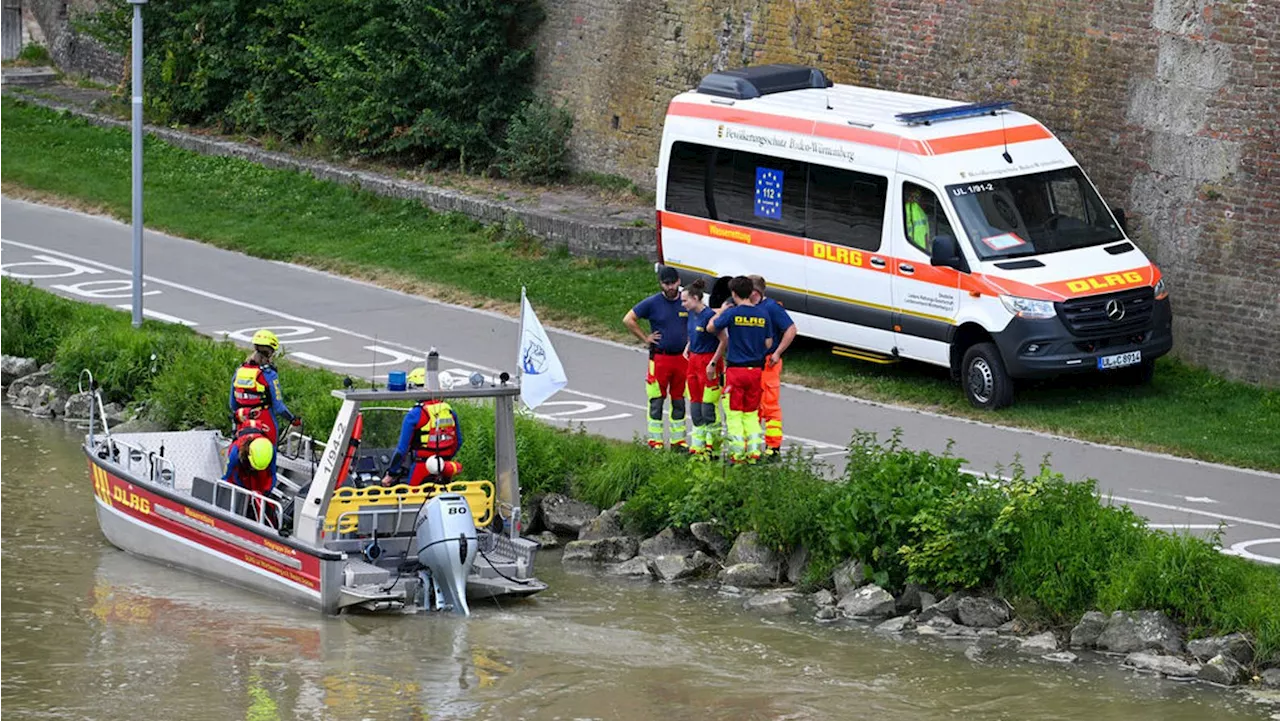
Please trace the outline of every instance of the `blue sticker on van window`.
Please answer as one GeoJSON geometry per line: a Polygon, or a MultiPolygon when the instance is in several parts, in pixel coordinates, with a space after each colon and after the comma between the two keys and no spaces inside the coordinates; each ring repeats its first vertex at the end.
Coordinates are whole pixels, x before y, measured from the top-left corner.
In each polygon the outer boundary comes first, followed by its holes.
{"type": "Polygon", "coordinates": [[[782,199],[784,171],[762,167],[757,167],[755,193],[754,212],[756,216],[780,221],[782,212],[782,199]]]}

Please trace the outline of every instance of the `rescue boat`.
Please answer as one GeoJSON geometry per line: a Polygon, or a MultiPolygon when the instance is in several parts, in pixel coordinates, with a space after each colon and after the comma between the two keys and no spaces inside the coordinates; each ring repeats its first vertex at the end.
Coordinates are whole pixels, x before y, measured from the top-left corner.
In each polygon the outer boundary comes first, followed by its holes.
{"type": "Polygon", "coordinates": [[[528,597],[548,587],[532,575],[537,544],[520,536],[521,514],[514,422],[519,385],[505,376],[442,389],[429,359],[426,388],[402,390],[333,390],[342,403],[326,443],[295,432],[281,439],[277,455],[277,488],[264,496],[221,480],[229,440],[215,430],[146,433],[112,433],[105,422],[100,394],[89,375],[96,401],[84,443],[101,531],[111,543],[130,554],[333,614],[348,611],[392,612],[424,609],[468,615],[473,600],[528,597]],[[392,449],[361,447],[362,409],[404,413],[408,408],[368,406],[373,403],[428,400],[491,402],[495,411],[495,477],[491,480],[463,480],[440,485],[382,487],[377,481],[385,471],[392,449]]]}

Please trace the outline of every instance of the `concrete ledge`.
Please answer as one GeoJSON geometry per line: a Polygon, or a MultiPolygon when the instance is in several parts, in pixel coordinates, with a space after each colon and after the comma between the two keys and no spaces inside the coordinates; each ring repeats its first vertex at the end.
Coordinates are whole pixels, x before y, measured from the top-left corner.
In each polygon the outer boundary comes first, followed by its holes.
{"type": "Polygon", "coordinates": [[[54,69],[47,67],[12,67],[3,69],[2,78],[4,85],[27,86],[42,86],[56,81],[57,73],[54,69]]]}
{"type": "MultiPolygon", "coordinates": [[[[145,132],[170,144],[205,155],[241,158],[271,168],[307,173],[318,179],[353,186],[381,196],[416,200],[432,210],[440,212],[456,212],[486,223],[520,221],[529,233],[549,244],[566,246],[571,255],[609,259],[656,258],[654,228],[622,227],[571,218],[529,209],[452,190],[404,180],[377,173],[362,171],[267,150],[236,142],[146,124],[145,132]]],[[[24,95],[20,98],[25,102],[75,115],[101,127],[129,129],[128,122],[46,99],[24,95]]]]}

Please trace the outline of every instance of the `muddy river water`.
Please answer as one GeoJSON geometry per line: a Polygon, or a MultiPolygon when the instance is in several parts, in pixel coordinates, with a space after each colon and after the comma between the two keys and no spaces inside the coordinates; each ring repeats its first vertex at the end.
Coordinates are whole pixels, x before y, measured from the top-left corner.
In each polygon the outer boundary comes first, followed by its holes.
{"type": "Polygon", "coordinates": [[[807,612],[786,619],[765,619],[742,610],[742,600],[707,588],[676,588],[565,570],[554,551],[539,556],[538,573],[551,590],[529,601],[505,606],[479,605],[470,619],[428,615],[327,617],[129,556],[108,545],[97,528],[84,458],[75,431],[4,408],[2,418],[2,613],[0,617],[3,712],[10,719],[211,719],[577,719],[677,721],[687,719],[965,719],[1160,719],[1265,719],[1277,711],[1238,693],[1153,679],[1087,660],[1069,667],[958,642],[880,637],[861,625],[818,625],[807,612]]]}

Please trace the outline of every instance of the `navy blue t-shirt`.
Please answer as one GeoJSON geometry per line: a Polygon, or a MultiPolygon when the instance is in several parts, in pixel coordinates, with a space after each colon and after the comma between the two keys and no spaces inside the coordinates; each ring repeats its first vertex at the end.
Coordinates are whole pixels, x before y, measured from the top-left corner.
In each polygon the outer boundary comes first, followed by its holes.
{"type": "Polygon", "coordinates": [[[766,296],[757,306],[765,312],[771,325],[773,333],[773,344],[770,350],[775,350],[781,342],[783,333],[795,323],[793,321],[780,302],[766,296]]]}
{"type": "Polygon", "coordinates": [[[727,328],[729,337],[726,360],[729,364],[762,364],[768,352],[766,341],[772,337],[773,332],[766,312],[756,306],[735,306],[724,311],[711,323],[716,330],[727,328]]]}
{"type": "Polygon", "coordinates": [[[700,313],[689,313],[688,324],[689,350],[691,354],[699,354],[714,353],[718,345],[719,341],[715,331],[706,327],[715,313],[710,307],[705,307],[700,313]]]}
{"type": "Polygon", "coordinates": [[[675,300],[669,300],[661,293],[656,293],[635,305],[632,310],[638,318],[649,320],[651,332],[659,332],[662,336],[655,347],[660,351],[671,353],[682,353],[688,340],[687,320],[688,314],[678,296],[675,300]]]}

